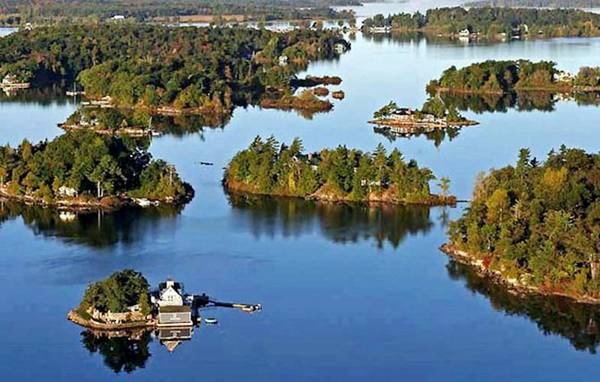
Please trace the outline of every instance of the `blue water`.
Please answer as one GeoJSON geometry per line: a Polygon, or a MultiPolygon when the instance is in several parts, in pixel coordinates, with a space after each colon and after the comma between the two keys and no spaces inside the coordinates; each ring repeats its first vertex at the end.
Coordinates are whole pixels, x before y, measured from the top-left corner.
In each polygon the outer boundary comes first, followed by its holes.
{"type": "MultiPolygon", "coordinates": [[[[196,188],[196,198],[181,211],[124,211],[115,215],[85,215],[70,223],[61,222],[55,213],[7,204],[0,204],[0,272],[3,288],[0,299],[0,326],[2,333],[0,372],[4,379],[104,381],[114,379],[165,381],[184,378],[190,380],[365,380],[415,379],[422,380],[581,380],[599,372],[595,321],[568,304],[558,304],[559,308],[540,308],[529,301],[515,301],[454,269],[438,248],[445,240],[445,220],[458,217],[465,204],[453,209],[381,208],[318,205],[298,201],[230,198],[219,185],[223,166],[235,152],[245,147],[258,134],[289,142],[295,136],[301,137],[308,151],[341,144],[371,150],[380,142],[452,179],[451,190],[460,198],[469,199],[477,172],[515,162],[518,148],[529,147],[539,158],[562,143],[598,152],[600,107],[579,107],[573,102],[558,102],[553,112],[464,113],[482,124],[464,129],[452,141],[444,140],[438,145],[422,137],[389,141],[366,123],[374,110],[391,100],[418,108],[426,98],[425,84],[449,66],[496,58],[553,59],[562,69],[575,70],[581,65],[600,66],[600,39],[566,39],[481,46],[438,45],[421,41],[372,41],[357,35],[351,50],[337,61],[311,64],[308,73],[341,75],[347,99],[335,102],[335,110],[306,120],[295,113],[252,108],[236,110],[230,123],[221,129],[206,129],[182,136],[166,135],[152,141],[151,153],[175,164],[182,176],[196,188]],[[77,304],[87,284],[128,266],[143,272],[153,285],[170,276],[182,281],[190,292],[205,292],[221,300],[263,303],[264,311],[253,315],[222,309],[204,313],[219,318],[219,326],[196,328],[192,339],[179,345],[172,354],[155,338],[147,344],[150,354],[128,372],[97,352],[91,353],[82,345],[81,329],[65,319],[67,311],[77,304]],[[215,162],[213,167],[200,167],[198,161],[215,162]]],[[[52,97],[50,101],[0,99],[0,141],[15,145],[25,138],[36,141],[62,134],[56,126],[76,108],[75,103],[52,97]]]]}

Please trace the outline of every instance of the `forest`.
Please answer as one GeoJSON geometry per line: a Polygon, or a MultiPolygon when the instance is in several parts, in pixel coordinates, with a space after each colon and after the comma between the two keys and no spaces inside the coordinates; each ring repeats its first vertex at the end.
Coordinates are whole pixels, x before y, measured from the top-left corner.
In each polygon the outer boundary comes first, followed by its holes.
{"type": "Polygon", "coordinates": [[[126,269],[121,271],[115,272],[107,278],[89,285],[86,290],[79,306],[79,312],[86,312],[90,309],[96,310],[103,313],[111,312],[116,313],[123,312],[127,312],[129,307],[139,304],[141,309],[146,315],[150,313],[149,284],[145,277],[140,273],[130,269],[126,269]]]}
{"type": "Polygon", "coordinates": [[[441,92],[447,92],[481,94],[495,94],[500,95],[516,91],[587,92],[600,91],[600,68],[582,67],[577,74],[573,75],[557,70],[556,63],[548,61],[532,62],[527,60],[501,61],[490,60],[479,63],[475,63],[460,69],[453,66],[444,71],[439,79],[431,81],[427,87],[428,93],[432,95],[441,92]]]}
{"type": "Polygon", "coordinates": [[[588,37],[600,35],[600,14],[572,9],[497,8],[488,7],[467,9],[460,7],[430,9],[424,14],[417,12],[413,14],[403,13],[385,16],[381,14],[365,20],[363,24],[363,30],[368,31],[373,27],[388,27],[395,31],[406,32],[414,32],[419,31],[449,36],[456,36],[462,31],[467,30],[473,34],[491,39],[497,39],[503,34],[510,37],[588,37]]]}
{"type": "Polygon", "coordinates": [[[514,279],[547,292],[557,292],[575,296],[600,297],[600,154],[587,153],[578,149],[569,149],[563,146],[557,151],[551,151],[545,162],[540,163],[536,158],[532,158],[529,149],[521,149],[516,165],[504,167],[479,176],[476,183],[471,204],[460,219],[449,226],[450,246],[468,253],[470,257],[481,260],[485,268],[497,271],[506,279],[514,279]]]}
{"type": "Polygon", "coordinates": [[[120,15],[139,21],[150,21],[160,18],[170,18],[176,20],[181,17],[192,16],[209,16],[204,20],[217,20],[221,18],[226,19],[228,15],[235,16],[235,20],[242,21],[253,20],[266,21],[283,19],[295,20],[321,18],[330,19],[349,19],[353,14],[333,10],[330,6],[339,5],[360,5],[359,1],[351,0],[165,0],[60,0],[37,2],[33,2],[26,0],[6,0],[0,3],[0,24],[9,25],[18,25],[28,23],[50,23],[66,19],[75,20],[102,21],[120,15]]]}
{"type": "Polygon", "coordinates": [[[450,179],[444,177],[440,179],[439,186],[442,194],[436,196],[430,192],[430,182],[436,178],[429,168],[420,168],[415,160],[405,161],[399,150],[395,149],[388,155],[381,143],[372,154],[342,146],[332,149],[323,149],[318,153],[304,154],[301,140],[295,139],[289,146],[281,144],[272,137],[265,140],[257,136],[247,149],[237,153],[229,163],[225,171],[223,182],[227,190],[257,194],[298,197],[334,201],[365,201],[414,204],[443,205],[456,203],[456,199],[449,194],[450,179]]]}
{"type": "Polygon", "coordinates": [[[25,139],[16,149],[8,145],[0,146],[0,192],[6,196],[37,203],[49,205],[66,200],[76,199],[83,204],[117,203],[125,197],[144,198],[168,202],[183,202],[188,200],[192,188],[181,180],[173,166],[161,160],[153,160],[145,147],[137,141],[128,138],[106,137],[83,131],[65,134],[49,142],[45,141],[33,145],[25,139]]]}
{"type": "Polygon", "coordinates": [[[267,88],[281,89],[284,94],[292,93],[291,81],[297,72],[305,68],[311,60],[337,57],[340,43],[346,50],[349,45],[337,32],[331,31],[304,29],[281,33],[244,27],[212,28],[173,28],[133,23],[92,24],[60,25],[21,31],[0,39],[0,77],[9,74],[15,75],[20,82],[32,82],[35,86],[77,79],[83,86],[88,98],[97,99],[108,96],[113,106],[142,108],[152,112],[187,112],[228,116],[234,105],[246,105],[263,96],[267,88]],[[285,66],[280,64],[280,56],[287,57],[285,66]]]}

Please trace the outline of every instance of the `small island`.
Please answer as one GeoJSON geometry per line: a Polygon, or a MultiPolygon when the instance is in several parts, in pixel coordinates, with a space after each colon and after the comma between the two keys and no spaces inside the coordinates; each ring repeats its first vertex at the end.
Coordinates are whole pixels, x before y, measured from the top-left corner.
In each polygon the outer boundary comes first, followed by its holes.
{"type": "Polygon", "coordinates": [[[477,122],[462,117],[454,107],[448,108],[439,98],[432,98],[426,102],[421,110],[415,110],[408,108],[402,108],[392,101],[374,113],[373,118],[369,123],[378,125],[391,130],[394,134],[410,135],[425,132],[430,132],[439,129],[446,129],[452,127],[459,127],[477,125],[477,122]]]}
{"type": "Polygon", "coordinates": [[[365,153],[359,150],[339,146],[335,149],[324,149],[317,153],[304,154],[302,142],[296,138],[289,146],[279,143],[272,137],[266,140],[257,136],[248,149],[238,152],[229,163],[224,173],[223,184],[227,191],[254,194],[295,197],[335,202],[375,202],[382,203],[433,205],[455,205],[456,198],[448,194],[450,180],[444,177],[440,179],[441,194],[431,194],[429,182],[436,178],[428,168],[420,168],[415,160],[405,161],[401,153],[396,149],[389,156],[381,143],[373,153],[365,153]]]}
{"type": "Polygon", "coordinates": [[[216,302],[205,294],[198,295],[186,294],[182,283],[169,279],[159,284],[158,289],[151,291],[149,284],[145,277],[140,273],[130,269],[126,269],[114,273],[106,279],[94,283],[88,286],[78,307],[69,312],[67,318],[78,325],[91,329],[103,331],[120,331],[128,329],[181,328],[190,327],[199,322],[198,309],[206,306],[236,308],[248,313],[256,312],[262,309],[261,304],[241,304],[216,302]]]}
{"type": "Polygon", "coordinates": [[[180,179],[174,167],[161,160],[153,160],[147,150],[134,140],[110,136],[102,136],[86,131],[78,131],[65,134],[49,142],[45,141],[34,145],[25,139],[17,149],[8,145],[0,146],[0,196],[28,204],[57,207],[63,210],[105,209],[112,210],[127,205],[147,206],[161,204],[184,204],[193,198],[193,188],[180,179]]]}
{"type": "Polygon", "coordinates": [[[532,92],[575,93],[596,92],[600,91],[600,67],[581,67],[577,74],[573,74],[558,70],[556,63],[548,61],[532,62],[527,60],[499,61],[491,60],[479,63],[475,63],[460,69],[453,66],[444,71],[439,79],[431,81],[427,87],[428,93],[432,95],[443,93],[468,94],[480,94],[501,95],[518,91],[523,92],[532,92]]]}
{"type": "Polygon", "coordinates": [[[598,164],[600,160],[600,154],[590,154],[578,149],[569,149],[563,146],[559,151],[551,151],[543,164],[531,158],[529,150],[522,148],[517,164],[498,169],[478,178],[471,204],[460,219],[450,225],[450,242],[441,249],[457,261],[473,266],[481,275],[491,278],[520,293],[530,293],[565,296],[583,303],[600,303],[600,188],[598,164]]]}

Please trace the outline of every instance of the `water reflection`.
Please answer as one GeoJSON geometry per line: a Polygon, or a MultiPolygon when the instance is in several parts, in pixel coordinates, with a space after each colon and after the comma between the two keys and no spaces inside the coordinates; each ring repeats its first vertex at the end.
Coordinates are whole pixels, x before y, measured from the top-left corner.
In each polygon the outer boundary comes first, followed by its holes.
{"type": "Polygon", "coordinates": [[[508,314],[527,318],[536,324],[539,330],[545,335],[558,335],[568,340],[575,349],[595,354],[600,343],[600,329],[598,325],[600,321],[600,307],[574,303],[568,299],[555,297],[528,296],[526,297],[511,293],[504,287],[487,279],[480,277],[472,267],[451,260],[446,268],[451,279],[464,281],[467,288],[474,293],[480,294],[488,299],[495,310],[508,314]]]}
{"type": "Polygon", "coordinates": [[[4,91],[0,92],[0,103],[4,103],[8,104],[12,103],[25,104],[33,104],[42,106],[57,105],[76,104],[80,98],[67,97],[65,94],[65,88],[62,84],[48,87],[24,89],[12,91],[4,91]]]}
{"type": "Polygon", "coordinates": [[[167,205],[149,208],[125,208],[115,212],[108,213],[100,211],[94,212],[71,213],[52,209],[25,205],[0,199],[0,227],[4,222],[21,217],[25,225],[37,235],[60,238],[71,243],[87,245],[92,247],[99,248],[110,246],[117,244],[131,245],[165,229],[175,229],[174,224],[183,207],[167,205]]]}
{"type": "MultiPolygon", "coordinates": [[[[302,235],[316,230],[332,242],[344,244],[371,241],[380,249],[388,242],[394,249],[398,247],[406,237],[430,231],[434,225],[430,208],[418,206],[374,205],[343,203],[325,203],[294,198],[280,198],[228,193],[229,202],[237,216],[237,220],[246,220],[245,225],[252,227],[252,232],[257,239],[263,236],[273,237],[280,234],[286,237],[302,235]]],[[[442,222],[448,218],[443,208],[439,218],[442,222]]]]}
{"type": "Polygon", "coordinates": [[[145,330],[112,332],[103,332],[88,330],[81,332],[81,341],[84,347],[92,354],[97,353],[103,357],[104,364],[116,373],[124,372],[131,373],[140,368],[144,368],[146,363],[151,356],[149,345],[152,340],[151,333],[145,330]]]}

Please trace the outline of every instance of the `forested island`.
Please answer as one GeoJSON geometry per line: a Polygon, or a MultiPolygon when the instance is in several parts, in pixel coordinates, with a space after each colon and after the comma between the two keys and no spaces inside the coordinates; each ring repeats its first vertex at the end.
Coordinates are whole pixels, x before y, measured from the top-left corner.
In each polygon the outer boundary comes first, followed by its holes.
{"type": "MultiPolygon", "coordinates": [[[[296,96],[292,83],[299,71],[305,69],[310,61],[337,57],[351,46],[337,32],[328,30],[300,29],[282,33],[245,27],[205,28],[186,27],[176,28],[134,23],[102,23],[98,24],[62,24],[19,31],[0,40],[0,77],[9,77],[20,83],[30,83],[35,87],[77,79],[83,87],[87,97],[103,106],[138,109],[154,114],[201,114],[217,121],[230,117],[233,106],[285,101],[285,107],[315,109],[315,99],[296,96]]],[[[323,111],[332,108],[328,100],[317,104],[323,111]]]]}
{"type": "Polygon", "coordinates": [[[577,74],[573,74],[561,71],[556,68],[556,63],[547,61],[533,62],[526,60],[500,61],[489,60],[481,63],[475,63],[460,69],[453,66],[443,72],[440,78],[429,83],[427,87],[428,94],[444,93],[442,92],[472,94],[491,94],[500,95],[517,91],[537,91],[563,93],[584,92],[600,92],[600,67],[582,67],[577,74]]]}
{"type": "Polygon", "coordinates": [[[349,12],[335,11],[331,7],[337,5],[361,5],[361,2],[353,0],[246,0],[242,1],[230,0],[145,0],[128,1],[124,0],[83,0],[77,1],[61,0],[41,3],[37,3],[26,0],[8,0],[1,3],[0,10],[0,25],[16,26],[31,23],[39,24],[56,22],[67,19],[74,21],[120,20],[124,18],[140,21],[174,21],[193,22],[252,21],[323,19],[347,19],[354,16],[349,12]]]}
{"type": "Polygon", "coordinates": [[[470,7],[508,7],[547,8],[577,8],[588,9],[600,7],[600,0],[483,0],[481,1],[472,1],[465,3],[465,6],[470,7]]]}
{"type": "Polygon", "coordinates": [[[425,14],[418,12],[413,14],[403,13],[385,16],[380,14],[365,20],[363,24],[363,31],[368,33],[395,32],[403,33],[408,32],[420,32],[448,37],[480,38],[491,40],[503,40],[525,38],[578,37],[600,36],[600,14],[573,9],[550,9],[490,7],[465,9],[461,7],[448,7],[427,10],[425,14]]]}
{"type": "Polygon", "coordinates": [[[375,112],[370,123],[378,125],[387,126],[403,130],[407,133],[427,130],[444,129],[450,127],[457,127],[473,125],[477,124],[477,122],[469,120],[460,115],[456,108],[445,105],[443,101],[437,98],[430,98],[419,111],[408,108],[402,108],[392,101],[375,112]]]}
{"type": "Polygon", "coordinates": [[[590,154],[578,149],[568,149],[563,146],[559,151],[551,151],[543,164],[531,158],[529,150],[521,149],[517,164],[496,170],[478,178],[471,204],[459,220],[451,223],[449,232],[450,242],[442,249],[458,261],[473,265],[482,274],[490,277],[518,291],[567,296],[582,302],[600,303],[600,154],[590,154]]]}
{"type": "Polygon", "coordinates": [[[456,198],[448,194],[450,180],[444,177],[440,179],[441,194],[431,194],[429,182],[436,178],[428,168],[420,168],[415,160],[405,161],[401,153],[396,149],[388,155],[384,147],[380,144],[373,153],[365,153],[361,151],[340,146],[335,149],[324,149],[317,153],[305,154],[303,150],[302,142],[297,138],[288,146],[278,142],[272,137],[266,140],[256,137],[247,149],[237,153],[229,163],[224,174],[223,183],[226,189],[233,192],[279,196],[285,196],[337,202],[346,201],[433,205],[452,205],[456,203],[456,198]]]}
{"type": "Polygon", "coordinates": [[[25,140],[16,149],[8,145],[0,146],[0,196],[16,200],[24,203],[58,207],[62,209],[114,209],[125,205],[138,204],[143,206],[162,203],[173,204],[185,203],[193,197],[193,190],[190,185],[180,179],[174,167],[161,160],[153,160],[145,148],[133,139],[102,136],[85,131],[68,133],[49,142],[44,141],[34,145],[25,140]]]}

